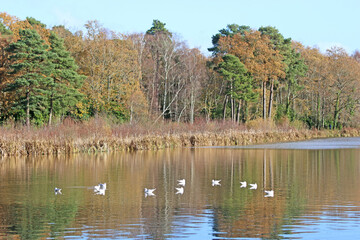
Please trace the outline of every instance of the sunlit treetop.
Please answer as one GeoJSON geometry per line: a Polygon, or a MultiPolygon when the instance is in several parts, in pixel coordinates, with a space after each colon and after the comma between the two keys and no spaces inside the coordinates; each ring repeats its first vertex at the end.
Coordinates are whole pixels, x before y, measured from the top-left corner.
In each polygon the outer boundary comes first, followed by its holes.
{"type": "Polygon", "coordinates": [[[157,35],[155,34],[162,33],[168,35],[171,37],[172,36],[171,32],[167,31],[169,30],[165,28],[165,26],[166,24],[158,20],[153,20],[152,27],[150,29],[146,31],[146,34],[153,35],[157,35]]]}

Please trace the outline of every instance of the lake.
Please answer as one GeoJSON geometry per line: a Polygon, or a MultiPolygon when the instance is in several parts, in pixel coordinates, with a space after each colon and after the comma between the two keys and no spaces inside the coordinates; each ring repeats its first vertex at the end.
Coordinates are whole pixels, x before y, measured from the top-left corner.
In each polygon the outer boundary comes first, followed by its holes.
{"type": "Polygon", "coordinates": [[[157,151],[147,151],[131,153],[81,154],[53,157],[46,156],[5,158],[0,159],[0,239],[91,239],[95,238],[106,239],[241,239],[352,239],[360,237],[360,138],[340,138],[315,140],[304,142],[237,147],[199,148],[172,149],[157,151]],[[106,191],[95,191],[93,187],[100,183],[106,183],[106,191]],[[183,192],[177,191],[179,179],[185,179],[183,192]],[[144,194],[144,188],[155,188],[154,195],[144,194]],[[274,190],[274,197],[268,196],[264,190],[274,190]],[[55,194],[54,187],[62,188],[61,194],[55,194]],[[221,180],[219,185],[213,186],[212,180],[221,180]],[[247,187],[241,187],[240,181],[247,181],[247,187]],[[250,184],[257,183],[257,189],[250,189],[250,184]]]}

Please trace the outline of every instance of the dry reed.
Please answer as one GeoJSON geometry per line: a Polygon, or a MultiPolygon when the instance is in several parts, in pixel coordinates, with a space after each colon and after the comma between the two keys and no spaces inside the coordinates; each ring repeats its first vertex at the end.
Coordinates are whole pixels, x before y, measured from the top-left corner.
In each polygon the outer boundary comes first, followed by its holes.
{"type": "Polygon", "coordinates": [[[101,118],[95,118],[88,122],[82,123],[76,123],[71,120],[67,120],[56,126],[28,129],[24,127],[14,126],[0,127],[0,155],[4,156],[25,155],[40,155],[67,154],[83,152],[100,152],[121,151],[154,150],[166,148],[201,146],[229,146],[292,141],[310,139],[314,138],[359,136],[360,132],[356,129],[347,129],[332,131],[325,130],[321,131],[302,129],[299,130],[287,125],[278,127],[272,124],[256,123],[249,126],[239,125],[228,122],[214,122],[206,123],[203,121],[199,121],[192,125],[183,123],[159,123],[158,125],[144,124],[129,124],[115,125],[101,118]]]}

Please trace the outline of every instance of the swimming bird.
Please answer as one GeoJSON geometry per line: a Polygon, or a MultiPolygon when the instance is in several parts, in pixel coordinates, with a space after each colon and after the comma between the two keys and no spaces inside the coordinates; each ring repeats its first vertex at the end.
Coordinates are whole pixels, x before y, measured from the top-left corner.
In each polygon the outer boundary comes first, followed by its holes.
{"type": "Polygon", "coordinates": [[[106,188],[106,183],[99,183],[98,185],[94,186],[94,191],[97,191],[104,190],[105,192],[106,188]]]}
{"type": "Polygon", "coordinates": [[[144,190],[145,194],[152,195],[150,194],[154,194],[153,193],[156,189],[157,188],[152,189],[148,189],[146,187],[144,190]]]}
{"type": "Polygon", "coordinates": [[[222,180],[214,180],[213,178],[212,182],[212,186],[220,186],[221,185],[220,182],[222,180]]]}
{"type": "Polygon", "coordinates": [[[178,181],[178,185],[185,186],[185,179],[179,179],[181,180],[176,180],[178,181]]]}
{"type": "Polygon", "coordinates": [[[250,184],[251,188],[250,186],[250,189],[257,189],[257,184],[256,183],[254,184],[250,184]]]}
{"type": "Polygon", "coordinates": [[[266,195],[263,197],[274,197],[274,191],[273,190],[269,191],[267,191],[265,190],[266,195]]]}
{"type": "Polygon", "coordinates": [[[62,189],[55,187],[54,191],[55,193],[55,195],[60,194],[62,194],[61,189],[62,191],[62,189]]]}
{"type": "Polygon", "coordinates": [[[241,188],[246,188],[247,184],[247,182],[245,181],[239,183],[241,183],[240,189],[241,188]]]}
{"type": "Polygon", "coordinates": [[[184,188],[182,187],[178,188],[175,189],[177,190],[176,194],[183,194],[184,192],[184,188]]]}

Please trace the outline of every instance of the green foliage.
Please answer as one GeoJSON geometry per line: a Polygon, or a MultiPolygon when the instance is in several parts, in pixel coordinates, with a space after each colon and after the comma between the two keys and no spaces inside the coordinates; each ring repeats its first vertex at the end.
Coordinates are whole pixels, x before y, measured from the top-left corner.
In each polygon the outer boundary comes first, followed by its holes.
{"type": "Polygon", "coordinates": [[[243,33],[251,30],[251,28],[249,26],[243,25],[240,26],[236,24],[228,24],[226,28],[219,30],[219,34],[218,32],[217,34],[212,36],[212,41],[213,47],[209,48],[208,47],[208,51],[213,52],[213,54],[214,56],[218,54],[219,50],[218,46],[218,42],[221,36],[232,36],[238,33],[245,34],[243,33]]]}
{"type": "Polygon", "coordinates": [[[1,21],[0,23],[0,34],[3,35],[11,35],[13,34],[11,30],[6,27],[1,21]]]}
{"type": "Polygon", "coordinates": [[[230,96],[235,99],[240,100],[250,101],[254,101],[257,97],[253,90],[253,81],[252,77],[248,73],[245,67],[235,55],[228,54],[223,57],[223,62],[219,63],[218,71],[224,78],[228,83],[227,91],[230,96]]]}
{"type": "Polygon", "coordinates": [[[74,60],[68,51],[66,51],[62,40],[57,37],[55,33],[51,33],[49,40],[51,47],[47,46],[35,30],[25,29],[19,31],[20,35],[20,39],[16,42],[10,44],[6,50],[10,56],[10,75],[14,78],[5,87],[3,91],[11,93],[15,96],[11,105],[11,109],[8,114],[16,120],[25,122],[28,126],[31,123],[41,125],[48,121],[51,123],[53,116],[64,116],[69,115],[77,109],[76,104],[81,100],[82,96],[79,91],[85,77],[76,73],[77,67],[74,60]]]}
{"type": "Polygon", "coordinates": [[[42,23],[38,20],[34,19],[36,18],[31,17],[27,17],[26,19],[30,24],[31,25],[33,26],[38,25],[42,27],[42,28],[46,28],[46,25],[42,23]]]}
{"type": "Polygon", "coordinates": [[[171,37],[172,35],[165,27],[166,24],[161,22],[162,21],[157,20],[153,20],[152,27],[148,30],[147,30],[146,34],[153,35],[157,35],[155,34],[162,33],[168,35],[171,37]]]}
{"type": "Polygon", "coordinates": [[[68,51],[66,51],[63,40],[58,37],[54,32],[51,32],[49,39],[50,42],[49,61],[51,65],[51,71],[49,75],[51,77],[51,81],[47,87],[49,91],[49,101],[50,113],[52,113],[56,116],[63,116],[69,114],[72,109],[73,111],[76,107],[76,104],[82,99],[82,95],[79,91],[86,76],[80,75],[76,72],[78,67],[68,51]]]}
{"type": "Polygon", "coordinates": [[[291,106],[290,108],[291,98],[296,97],[297,92],[304,88],[299,82],[299,78],[304,76],[307,70],[307,67],[300,53],[295,50],[292,46],[292,42],[291,38],[286,38],[274,27],[268,26],[266,27],[260,27],[259,30],[262,34],[267,35],[270,39],[273,45],[274,49],[278,50],[283,57],[283,61],[286,67],[285,70],[285,78],[279,80],[287,92],[285,107],[281,106],[281,107],[277,109],[276,118],[282,117],[284,113],[288,118],[294,120],[294,113],[291,113],[291,106]],[[278,112],[282,109],[283,113],[278,112]]]}
{"type": "Polygon", "coordinates": [[[48,105],[47,98],[48,91],[45,87],[50,83],[51,79],[44,74],[45,72],[49,72],[51,67],[49,66],[47,52],[48,47],[40,37],[40,35],[35,30],[25,29],[19,30],[20,39],[16,42],[10,44],[6,51],[11,55],[10,59],[11,63],[10,68],[13,70],[9,74],[14,76],[14,80],[8,84],[4,90],[6,92],[11,92],[15,97],[12,107],[12,112],[22,119],[24,111],[26,118],[26,124],[30,125],[30,118],[34,119],[36,123],[40,119],[44,119],[44,114],[46,114],[48,105]]]}

